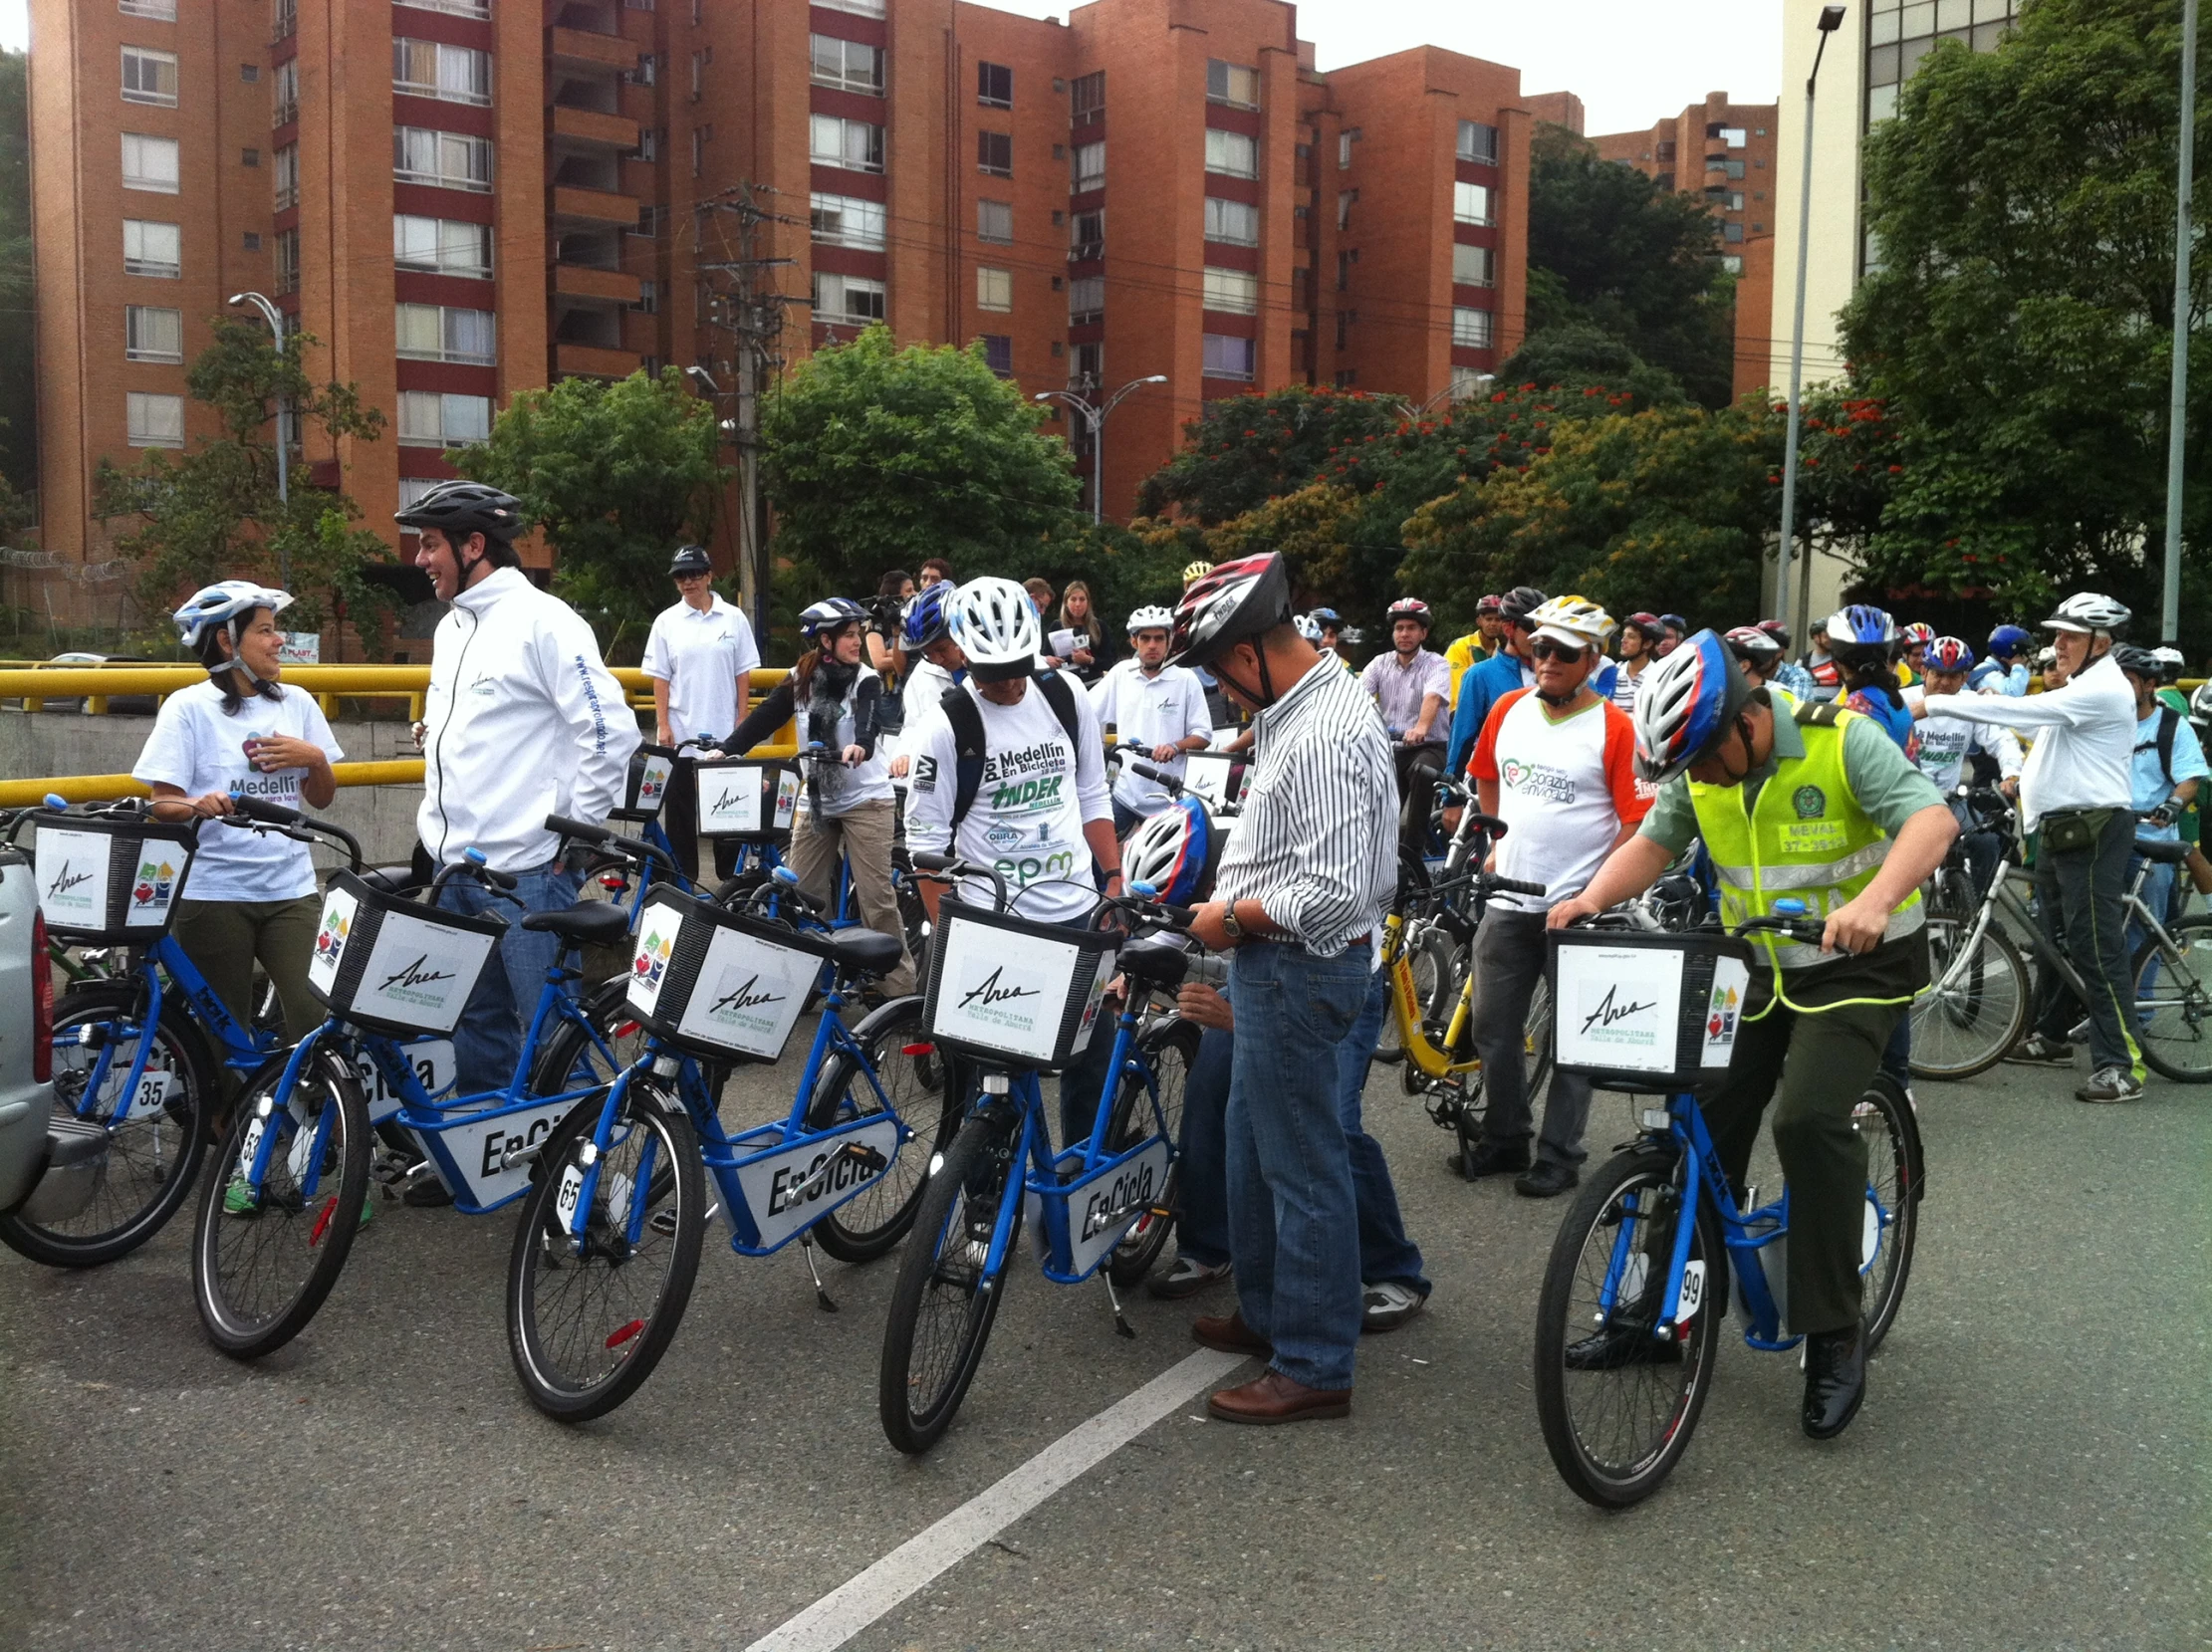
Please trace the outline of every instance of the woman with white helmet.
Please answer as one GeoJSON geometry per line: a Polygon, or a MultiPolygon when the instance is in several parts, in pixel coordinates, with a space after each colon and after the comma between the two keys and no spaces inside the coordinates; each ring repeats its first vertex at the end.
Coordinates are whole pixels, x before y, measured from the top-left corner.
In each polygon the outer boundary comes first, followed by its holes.
{"type": "MultiPolygon", "coordinates": [[[[164,821],[215,821],[234,813],[234,800],[244,796],[294,809],[321,810],[336,796],[332,762],[344,755],[314,697],[282,687],[277,615],[294,600],[284,591],[233,579],[196,591],[173,615],[182,642],[208,671],[208,680],[166,697],[132,773],[153,793],[153,814],[164,821]]],[[[324,1019],[305,981],[322,910],[314,867],[306,845],[278,836],[210,824],[200,830],[185,895],[177,901],[172,934],[230,1012],[244,1025],[252,1015],[252,969],[258,959],[277,991],[288,1038],[297,1042],[324,1019]]]]}

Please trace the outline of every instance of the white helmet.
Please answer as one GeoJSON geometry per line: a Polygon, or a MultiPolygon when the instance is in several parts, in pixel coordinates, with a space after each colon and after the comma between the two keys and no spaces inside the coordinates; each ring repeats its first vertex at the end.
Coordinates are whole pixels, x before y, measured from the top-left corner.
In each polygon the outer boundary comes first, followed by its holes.
{"type": "Polygon", "coordinates": [[[2131,616],[2131,610],[2116,600],[2095,592],[2079,592],[2064,599],[2051,617],[2042,622],[2043,628],[2091,634],[2115,632],[2126,625],[2131,616]]]}
{"type": "Polygon", "coordinates": [[[2201,727],[2212,726],[2212,679],[2199,684],[2190,699],[2190,718],[2201,727]]]}
{"type": "Polygon", "coordinates": [[[2162,679],[2168,681],[2178,676],[2185,664],[2185,659],[2179,648],[2167,643],[2150,650],[2151,658],[2159,668],[2162,679]]]}
{"type": "Polygon", "coordinates": [[[1043,640],[1038,613],[1025,589],[1008,579],[985,576],[960,586],[951,604],[950,633],[966,656],[969,673],[981,681],[1005,680],[1035,673],[1043,640]]]}
{"type": "Polygon", "coordinates": [[[224,627],[231,641],[231,658],[207,666],[212,674],[237,669],[252,684],[261,681],[238,654],[238,643],[243,624],[256,609],[268,608],[274,616],[294,601],[292,594],[247,581],[229,580],[204,588],[193,594],[172,615],[184,647],[201,654],[211,628],[224,627]]]}
{"type": "Polygon", "coordinates": [[[1155,629],[1172,634],[1173,614],[1169,609],[1158,605],[1145,605],[1132,610],[1127,619],[1125,629],[1126,633],[1132,636],[1140,630],[1155,629]]]}
{"type": "Polygon", "coordinates": [[[1322,625],[1310,614],[1295,614],[1293,620],[1294,626],[1300,636],[1309,643],[1319,645],[1323,638],[1322,625]]]}
{"type": "Polygon", "coordinates": [[[1578,594],[1571,593],[1550,598],[1528,614],[1527,621],[1538,635],[1549,633],[1556,639],[1579,647],[1603,649],[1615,628],[1610,616],[1597,603],[1578,594]]]}

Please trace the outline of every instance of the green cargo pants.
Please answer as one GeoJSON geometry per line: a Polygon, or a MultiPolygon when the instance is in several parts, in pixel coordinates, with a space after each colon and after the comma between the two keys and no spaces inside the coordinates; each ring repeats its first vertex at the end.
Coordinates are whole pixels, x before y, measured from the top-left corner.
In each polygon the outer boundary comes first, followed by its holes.
{"type": "Polygon", "coordinates": [[[324,1022],[327,1013],[308,988],[306,976],[320,922],[323,898],[312,894],[293,899],[258,902],[179,899],[171,935],[236,1020],[250,1028],[253,1014],[253,966],[258,959],[275,987],[282,1010],[286,1042],[296,1043],[324,1022]]]}

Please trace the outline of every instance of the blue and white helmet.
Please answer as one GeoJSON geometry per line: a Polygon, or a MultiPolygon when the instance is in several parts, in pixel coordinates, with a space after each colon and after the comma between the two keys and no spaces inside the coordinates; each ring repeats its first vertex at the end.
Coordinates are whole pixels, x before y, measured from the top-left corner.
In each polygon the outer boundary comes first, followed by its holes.
{"type": "Polygon", "coordinates": [[[1750,693],[1727,643],[1709,628],[1694,633],[1648,671],[1640,682],[1632,714],[1637,775],[1649,784],[1659,785],[1685,772],[1724,737],[1750,693]]]}
{"type": "Polygon", "coordinates": [[[1318,646],[1324,637],[1321,624],[1311,612],[1294,615],[1293,624],[1299,635],[1308,642],[1318,646]]]}
{"type": "Polygon", "coordinates": [[[1870,604],[1855,603],[1830,616],[1826,628],[1832,654],[1840,647],[1887,647],[1897,641],[1898,633],[1893,618],[1887,611],[1870,604]]]}
{"type": "Polygon", "coordinates": [[[906,653],[917,653],[950,635],[950,605],[957,589],[950,581],[939,581],[918,591],[908,602],[903,615],[901,640],[906,653]]]}
{"type": "Polygon", "coordinates": [[[866,621],[866,611],[856,601],[843,597],[832,597],[811,604],[801,613],[799,622],[802,637],[813,642],[851,623],[866,621]]]}
{"type": "MultiPolygon", "coordinates": [[[[267,607],[274,615],[295,601],[290,593],[245,581],[229,580],[204,588],[187,599],[172,615],[184,646],[197,652],[211,626],[229,625],[250,615],[255,609],[267,607]]],[[[231,633],[235,645],[236,628],[231,633]]]]}

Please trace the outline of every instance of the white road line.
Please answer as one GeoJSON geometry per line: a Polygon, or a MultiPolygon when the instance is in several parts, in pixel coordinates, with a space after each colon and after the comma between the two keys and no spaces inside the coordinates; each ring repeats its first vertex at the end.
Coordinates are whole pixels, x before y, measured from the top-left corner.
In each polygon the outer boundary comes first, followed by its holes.
{"type": "Polygon", "coordinates": [[[1200,1349],[1100,1414],[1084,1422],[971,1500],[755,1642],[745,1652],[832,1652],[1106,1457],[1244,1362],[1244,1356],[1200,1349]]]}

